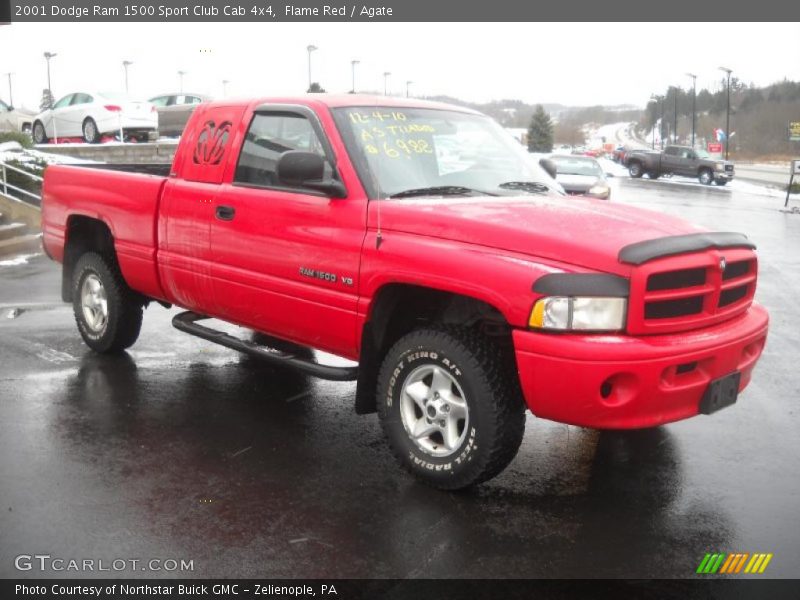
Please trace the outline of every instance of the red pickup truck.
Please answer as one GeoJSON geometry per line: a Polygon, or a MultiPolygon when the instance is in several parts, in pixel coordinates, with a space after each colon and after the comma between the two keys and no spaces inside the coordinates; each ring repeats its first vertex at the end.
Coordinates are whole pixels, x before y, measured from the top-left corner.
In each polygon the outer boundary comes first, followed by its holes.
{"type": "Polygon", "coordinates": [[[586,198],[568,197],[514,139],[488,117],[460,107],[383,97],[311,95],[200,105],[190,119],[171,165],[51,166],[46,172],[43,193],[44,246],[50,258],[63,263],[62,299],[73,304],[78,328],[85,342],[97,352],[121,351],[137,340],[145,307],[153,301],[186,309],[172,319],[178,330],[329,380],[356,380],[355,412],[378,413],[390,445],[402,465],[425,482],[443,489],[462,488],[494,477],[514,458],[523,437],[526,407],[537,417],[594,428],[648,428],[730,406],[748,383],[767,336],[767,312],[753,301],[758,268],[754,245],[742,234],[709,232],[669,216],[586,198]],[[234,323],[264,334],[269,346],[233,336],[200,322],[210,318],[234,323]],[[320,362],[312,348],[356,361],[350,368],[320,362]]]}

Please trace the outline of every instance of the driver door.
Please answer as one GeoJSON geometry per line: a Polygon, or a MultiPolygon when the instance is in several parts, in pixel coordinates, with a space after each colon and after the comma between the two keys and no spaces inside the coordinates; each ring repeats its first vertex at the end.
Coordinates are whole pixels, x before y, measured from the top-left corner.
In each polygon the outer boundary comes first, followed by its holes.
{"type": "Polygon", "coordinates": [[[360,252],[366,231],[366,199],[332,199],[317,191],[284,184],[277,179],[276,166],[282,153],[291,150],[315,152],[326,158],[328,177],[336,172],[336,158],[315,114],[307,108],[291,106],[257,111],[250,121],[235,168],[230,169],[219,195],[214,199],[214,217],[211,226],[212,275],[216,298],[223,299],[218,308],[225,319],[299,343],[346,356],[354,356],[356,349],[358,282],[360,252]]]}

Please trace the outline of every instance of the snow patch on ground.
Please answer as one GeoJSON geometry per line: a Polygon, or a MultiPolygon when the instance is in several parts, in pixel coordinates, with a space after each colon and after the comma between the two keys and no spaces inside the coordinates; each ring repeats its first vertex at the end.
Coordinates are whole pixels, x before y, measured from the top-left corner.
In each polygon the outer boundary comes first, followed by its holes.
{"type": "Polygon", "coordinates": [[[0,162],[6,162],[16,160],[23,163],[37,160],[41,160],[48,164],[80,164],[95,163],[96,161],[78,158],[64,155],[52,154],[33,149],[25,149],[17,142],[7,142],[0,144],[0,162]]]}
{"type": "Polygon", "coordinates": [[[33,253],[35,254],[20,255],[10,259],[0,261],[0,267],[17,266],[24,265],[28,263],[30,259],[37,257],[41,255],[41,253],[33,253]]]}

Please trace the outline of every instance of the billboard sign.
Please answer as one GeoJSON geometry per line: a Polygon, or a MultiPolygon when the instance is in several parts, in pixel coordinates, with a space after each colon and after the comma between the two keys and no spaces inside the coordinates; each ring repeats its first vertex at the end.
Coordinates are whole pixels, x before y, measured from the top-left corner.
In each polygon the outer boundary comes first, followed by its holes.
{"type": "Polygon", "coordinates": [[[790,141],[800,141],[800,120],[795,122],[789,122],[788,132],[790,141]]]}

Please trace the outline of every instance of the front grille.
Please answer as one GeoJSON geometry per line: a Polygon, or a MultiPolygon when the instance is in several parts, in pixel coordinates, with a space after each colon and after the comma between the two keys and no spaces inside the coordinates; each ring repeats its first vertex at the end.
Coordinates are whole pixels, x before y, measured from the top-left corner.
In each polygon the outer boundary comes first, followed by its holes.
{"type": "Polygon", "coordinates": [[[751,265],[751,261],[737,261],[739,262],[734,262],[727,265],[722,277],[723,281],[727,281],[733,279],[746,275],[749,271],[751,265]]]}
{"type": "Polygon", "coordinates": [[[727,306],[739,301],[747,296],[748,286],[744,285],[739,287],[728,289],[721,292],[718,304],[720,308],[727,306]]]}
{"type": "Polygon", "coordinates": [[[628,319],[628,331],[635,334],[656,333],[696,329],[722,321],[746,310],[752,301],[756,285],[757,262],[754,252],[749,249],[724,249],[662,258],[645,263],[634,270],[631,277],[628,319]]]}
{"type": "Polygon", "coordinates": [[[703,305],[703,296],[694,296],[692,297],[673,300],[650,302],[646,303],[645,308],[645,319],[661,319],[681,317],[696,314],[702,311],[703,305]]]}
{"type": "Polygon", "coordinates": [[[706,268],[696,268],[694,269],[685,269],[653,274],[648,278],[647,291],[653,291],[691,287],[705,284],[706,274],[706,268]]]}

